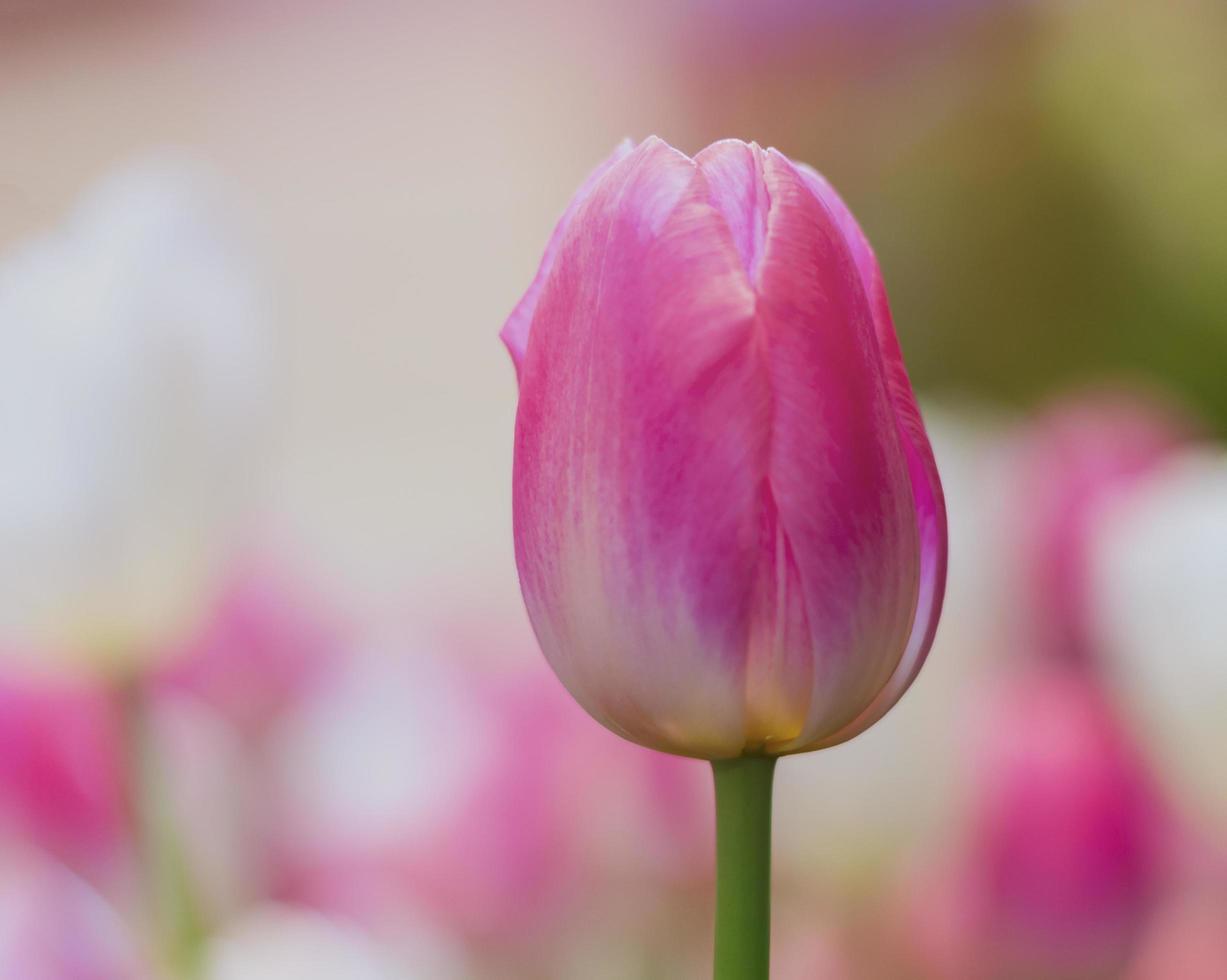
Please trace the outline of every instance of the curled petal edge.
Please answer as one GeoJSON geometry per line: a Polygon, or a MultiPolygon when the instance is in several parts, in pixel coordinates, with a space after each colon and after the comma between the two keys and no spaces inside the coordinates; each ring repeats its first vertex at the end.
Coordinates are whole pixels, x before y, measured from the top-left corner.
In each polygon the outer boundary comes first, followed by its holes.
{"type": "Polygon", "coordinates": [[[535,277],[505,322],[499,336],[509,352],[519,379],[528,345],[532,321],[541,292],[552,269],[566,232],[579,208],[592,194],[601,180],[612,167],[634,151],[635,146],[630,139],[625,139],[615,149],[612,154],[591,172],[571,200],[552,233],[535,277]]]}

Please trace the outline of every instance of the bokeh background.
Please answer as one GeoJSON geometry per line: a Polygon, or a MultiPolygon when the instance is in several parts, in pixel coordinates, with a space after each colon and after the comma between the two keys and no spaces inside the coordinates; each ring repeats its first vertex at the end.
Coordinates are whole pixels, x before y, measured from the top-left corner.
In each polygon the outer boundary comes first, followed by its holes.
{"type": "Polygon", "coordinates": [[[700,978],[710,973],[712,797],[706,768],[622,744],[572,705],[537,653],[521,607],[511,547],[509,477],[516,383],[496,332],[532,275],[553,222],[584,174],[622,138],[658,134],[690,153],[724,135],[752,139],[819,167],[849,200],[877,250],[949,496],[952,553],[947,611],[926,670],[895,712],[853,743],[780,765],[776,810],[776,978],[1223,978],[1227,972],[1227,35],[1221,0],[671,0],[625,4],[238,0],[180,3],[0,3],[0,728],[0,975],[20,980],[367,978],[700,978]]]}

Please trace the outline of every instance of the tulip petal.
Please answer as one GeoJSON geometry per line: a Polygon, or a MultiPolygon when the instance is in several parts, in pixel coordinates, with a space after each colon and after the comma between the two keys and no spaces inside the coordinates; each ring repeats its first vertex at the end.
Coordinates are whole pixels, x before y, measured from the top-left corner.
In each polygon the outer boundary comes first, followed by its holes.
{"type": "Polygon", "coordinates": [[[713,144],[695,156],[695,162],[707,179],[712,201],[724,218],[738,250],[750,281],[755,283],[766,237],[768,212],[770,203],[763,174],[765,152],[756,144],[747,144],[739,140],[727,139],[713,144]]]}
{"type": "Polygon", "coordinates": [[[936,463],[904,363],[879,266],[869,242],[846,204],[820,174],[805,165],[793,164],[781,157],[802,179],[840,227],[872,308],[875,334],[886,373],[886,380],[912,488],[920,547],[919,588],[915,612],[904,652],[892,676],[870,705],[853,721],[808,747],[817,748],[838,744],[864,731],[887,713],[913,682],[925,660],[933,642],[945,592],[948,547],[945,502],[936,463]]]}
{"type": "Polygon", "coordinates": [[[617,163],[631,153],[634,147],[630,139],[625,139],[617,146],[612,154],[587,177],[568,205],[551,235],[537,273],[529,287],[509,316],[499,335],[512,358],[518,378],[527,347],[532,320],[542,288],[552,268],[562,240],[577,210],[591,194],[604,175],[617,163]]]}
{"type": "Polygon", "coordinates": [[[733,238],[711,199],[709,183],[692,161],[654,138],[608,169],[578,208],[539,291],[521,376],[513,481],[516,552],[526,604],[543,650],[560,679],[583,706],[607,727],[641,744],[682,754],[714,758],[740,755],[745,743],[745,659],[762,527],[761,486],[768,444],[771,403],[761,360],[753,354],[755,299],[733,238]]]}
{"type": "Polygon", "coordinates": [[[916,516],[908,464],[868,296],[842,228],[788,160],[775,151],[767,151],[764,174],[771,203],[766,244],[759,271],[758,317],[770,373],[772,412],[769,482],[783,532],[796,563],[810,632],[811,679],[805,728],[772,751],[789,752],[812,749],[849,725],[872,703],[896,671],[914,616],[919,577],[916,516]]]}

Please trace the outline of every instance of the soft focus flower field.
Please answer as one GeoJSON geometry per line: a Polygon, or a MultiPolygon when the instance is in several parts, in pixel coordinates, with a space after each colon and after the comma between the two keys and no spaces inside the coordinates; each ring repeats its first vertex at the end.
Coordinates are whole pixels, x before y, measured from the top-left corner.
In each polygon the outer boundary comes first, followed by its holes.
{"type": "Polygon", "coordinates": [[[713,803],[709,768],[625,743],[589,719],[548,670],[521,606],[512,551],[510,489],[515,377],[496,338],[578,179],[624,138],[658,133],[690,152],[724,135],[755,140],[817,165],[845,195],[874,243],[947,496],[951,555],[946,610],[925,670],[891,715],[848,743],[779,764],[775,821],[774,977],[960,980],[1219,980],[1227,970],[1227,281],[1221,271],[1227,240],[1227,16],[1212,0],[914,0],[586,5],[260,3],[155,5],[0,4],[0,771],[0,977],[16,980],[200,980],[695,978],[710,975],[713,803]]]}

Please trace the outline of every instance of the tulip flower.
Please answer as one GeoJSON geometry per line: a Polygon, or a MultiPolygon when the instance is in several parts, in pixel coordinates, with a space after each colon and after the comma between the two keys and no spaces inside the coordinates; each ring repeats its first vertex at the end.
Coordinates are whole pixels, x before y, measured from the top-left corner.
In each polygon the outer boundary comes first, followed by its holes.
{"type": "Polygon", "coordinates": [[[910,946],[941,976],[988,977],[1099,977],[1120,975],[1135,936],[1163,891],[1164,858],[1173,830],[1165,804],[1122,723],[1091,672],[1069,665],[1048,662],[1005,673],[975,698],[976,708],[966,740],[972,747],[969,825],[957,836],[958,853],[913,883],[910,900],[910,946]]]}
{"type": "Polygon", "coordinates": [[[129,167],[103,180],[61,227],[20,245],[0,262],[0,580],[0,634],[47,656],[59,653],[124,670],[178,633],[191,618],[247,502],[266,394],[260,308],[246,270],[228,241],[209,183],[189,165],[155,159],[129,167]]]}
{"type": "Polygon", "coordinates": [[[731,925],[717,932],[740,946],[716,955],[727,976],[764,973],[770,786],[774,758],[846,742],[881,718],[912,683],[932,643],[944,589],[947,527],[937,470],[905,370],[876,259],[849,210],[821,176],[777,152],[730,140],[714,144],[691,159],[656,138],[619,148],[584,184],[559,222],[534,280],[501,331],[520,378],[513,479],[514,548],[527,610],[546,658],[579,704],[611,730],[648,747],[716,761],[718,824],[727,846],[754,851],[722,863],[721,912],[731,925]]]}

